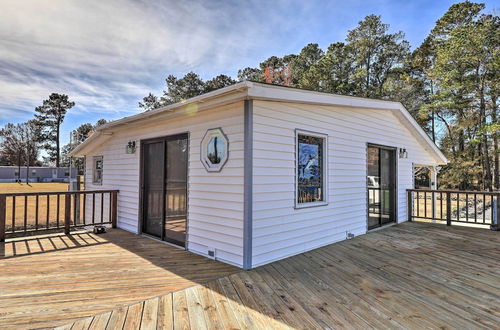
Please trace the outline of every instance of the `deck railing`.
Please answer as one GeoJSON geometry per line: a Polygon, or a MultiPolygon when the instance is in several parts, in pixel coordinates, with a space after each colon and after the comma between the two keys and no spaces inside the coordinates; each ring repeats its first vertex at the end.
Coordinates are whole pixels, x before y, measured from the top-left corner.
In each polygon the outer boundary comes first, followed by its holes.
{"type": "Polygon", "coordinates": [[[448,225],[457,224],[471,224],[481,226],[491,226],[496,227],[500,221],[500,192],[457,191],[455,190],[433,190],[407,189],[408,221],[419,221],[445,223],[448,225]]]}
{"type": "Polygon", "coordinates": [[[4,241],[6,236],[25,235],[35,232],[63,229],[67,235],[72,228],[90,225],[98,225],[111,224],[112,227],[116,227],[117,217],[117,200],[118,190],[92,190],[90,191],[13,193],[0,194],[0,242],[4,241]]]}

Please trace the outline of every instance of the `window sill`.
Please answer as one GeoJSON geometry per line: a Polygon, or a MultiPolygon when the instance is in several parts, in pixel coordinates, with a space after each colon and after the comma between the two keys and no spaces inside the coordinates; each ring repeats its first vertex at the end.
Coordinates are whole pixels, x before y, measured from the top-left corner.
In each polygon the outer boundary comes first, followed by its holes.
{"type": "Polygon", "coordinates": [[[325,201],[326,202],[313,202],[309,203],[297,204],[294,206],[294,209],[302,209],[316,207],[325,206],[329,204],[329,203],[325,201]]]}

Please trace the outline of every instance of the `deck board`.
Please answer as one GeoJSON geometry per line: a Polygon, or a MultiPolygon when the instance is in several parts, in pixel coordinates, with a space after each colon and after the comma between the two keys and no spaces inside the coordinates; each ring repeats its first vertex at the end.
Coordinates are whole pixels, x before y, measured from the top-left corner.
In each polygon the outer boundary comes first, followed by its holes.
{"type": "Polygon", "coordinates": [[[159,298],[167,303],[159,304],[158,315],[166,315],[158,320],[156,328],[213,329],[278,329],[373,328],[396,329],[449,328],[464,329],[497,328],[500,321],[499,257],[490,251],[500,251],[499,235],[484,229],[467,229],[427,224],[405,223],[334,244],[248,271],[244,271],[178,292],[159,298]],[[482,253],[486,247],[489,253],[482,253]]]}
{"type": "MultiPolygon", "coordinates": [[[[119,229],[110,229],[107,234],[97,235],[86,232],[78,232],[69,236],[57,234],[16,239],[10,239],[4,244],[0,244],[0,328],[16,328],[47,327],[61,325],[71,321],[108,311],[195,285],[202,284],[220,277],[239,271],[237,268],[220,263],[142,236],[132,234],[119,229]]],[[[110,321],[123,323],[123,315],[112,315],[110,321]]]]}
{"type": "Polygon", "coordinates": [[[483,229],[446,227],[439,225],[416,223],[405,223],[311,251],[251,270],[229,274],[211,281],[140,302],[68,323],[64,329],[86,329],[107,320],[108,329],[310,329],[343,328],[349,329],[370,328],[399,329],[447,328],[464,329],[498,328],[500,321],[500,270],[498,253],[500,247],[499,234],[483,229]],[[115,327],[111,327],[114,319],[118,320],[115,327]]]}

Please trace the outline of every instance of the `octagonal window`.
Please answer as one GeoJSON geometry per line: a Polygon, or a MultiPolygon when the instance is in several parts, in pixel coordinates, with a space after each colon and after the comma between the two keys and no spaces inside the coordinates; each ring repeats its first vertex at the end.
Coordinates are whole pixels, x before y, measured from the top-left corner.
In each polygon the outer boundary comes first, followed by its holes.
{"type": "Polygon", "coordinates": [[[201,146],[201,161],[208,172],[216,172],[220,171],[226,162],[228,157],[228,140],[221,128],[215,128],[207,130],[207,131],[202,141],[201,146]]]}

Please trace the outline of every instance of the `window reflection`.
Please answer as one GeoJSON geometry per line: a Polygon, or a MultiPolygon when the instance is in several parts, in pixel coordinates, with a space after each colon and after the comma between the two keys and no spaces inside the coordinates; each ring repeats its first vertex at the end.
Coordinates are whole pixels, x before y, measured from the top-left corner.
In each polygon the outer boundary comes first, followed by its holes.
{"type": "Polygon", "coordinates": [[[219,164],[224,157],[225,155],[225,144],[220,135],[216,136],[213,136],[210,140],[207,147],[207,157],[212,164],[219,164]]]}
{"type": "Polygon", "coordinates": [[[323,148],[324,138],[299,134],[298,135],[297,175],[297,193],[298,203],[307,203],[324,201],[324,189],[323,148]]]}

